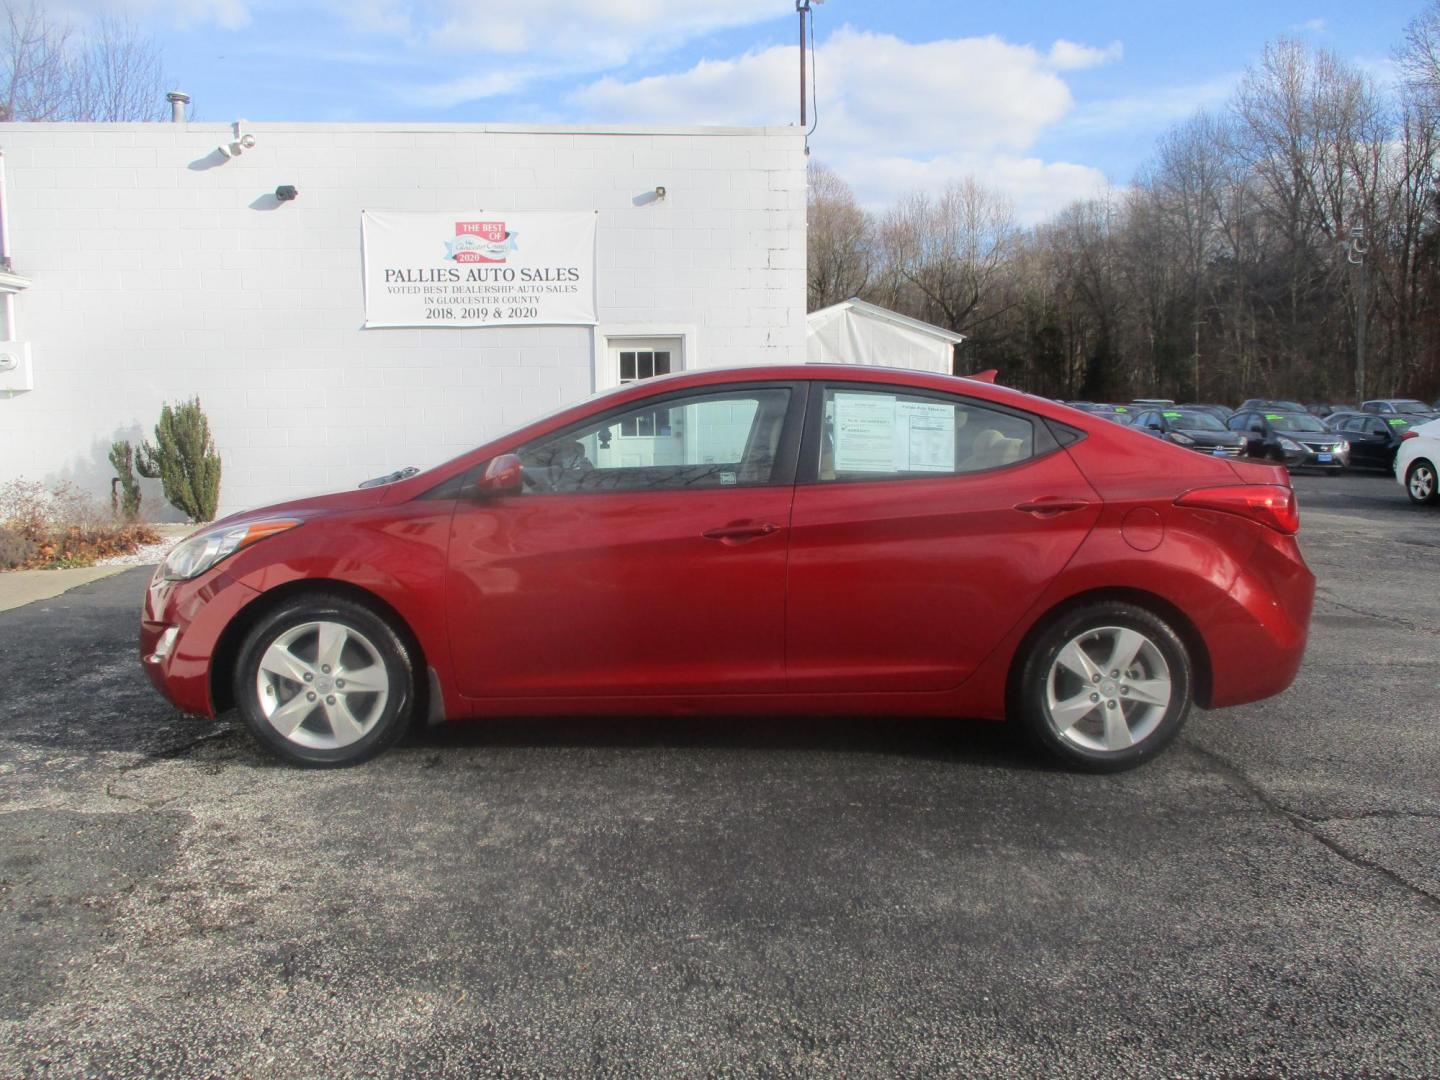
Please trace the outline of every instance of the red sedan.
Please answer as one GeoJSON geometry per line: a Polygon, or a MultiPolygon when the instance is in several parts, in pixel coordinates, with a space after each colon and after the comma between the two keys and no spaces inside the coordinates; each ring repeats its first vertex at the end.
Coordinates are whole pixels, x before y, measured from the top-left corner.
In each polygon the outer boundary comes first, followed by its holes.
{"type": "Polygon", "coordinates": [[[1209,708],[1259,700],[1289,686],[1302,659],[1315,582],[1296,544],[1298,507],[1283,468],[1202,456],[1040,398],[971,380],[858,366],[782,366],[681,374],[629,384],[517,430],[439,467],[387,484],[250,511],[217,523],[177,547],[151,581],[142,621],[141,659],[154,684],[179,709],[209,716],[235,706],[261,744],[297,765],[350,765],[388,748],[413,720],[529,715],[870,714],[1013,718],[1037,745],[1077,767],[1112,771],[1145,762],[1176,736],[1193,701],[1209,708]]]}

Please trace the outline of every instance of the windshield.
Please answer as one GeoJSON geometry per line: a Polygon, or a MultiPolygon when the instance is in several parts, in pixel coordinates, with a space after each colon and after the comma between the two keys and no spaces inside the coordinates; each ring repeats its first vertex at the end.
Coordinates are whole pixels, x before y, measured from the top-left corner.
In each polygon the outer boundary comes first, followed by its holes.
{"type": "Polygon", "coordinates": [[[1275,414],[1266,414],[1266,418],[1276,429],[1288,431],[1315,432],[1327,432],[1331,431],[1315,417],[1307,413],[1297,413],[1275,414]]]}
{"type": "Polygon", "coordinates": [[[1397,412],[1408,414],[1428,414],[1432,410],[1422,402],[1415,400],[1399,400],[1392,403],[1397,412]]]}
{"type": "Polygon", "coordinates": [[[1213,414],[1191,410],[1167,410],[1163,414],[1173,427],[1191,430],[1214,431],[1225,431],[1225,427],[1213,414]]]}

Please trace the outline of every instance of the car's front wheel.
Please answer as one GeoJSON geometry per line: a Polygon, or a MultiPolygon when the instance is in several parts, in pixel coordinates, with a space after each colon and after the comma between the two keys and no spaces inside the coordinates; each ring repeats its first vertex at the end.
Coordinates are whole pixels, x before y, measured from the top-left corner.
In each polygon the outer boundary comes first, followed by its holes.
{"type": "Polygon", "coordinates": [[[1107,772],[1133,768],[1150,759],[1176,737],[1187,715],[1192,699],[1192,665],[1183,641],[1168,623],[1144,608],[1122,602],[1101,602],[1073,610],[1044,630],[1034,642],[1016,683],[1013,705],[1025,733],[1034,745],[1072,766],[1090,771],[1107,772]]]}
{"type": "Polygon", "coordinates": [[[414,697],[414,670],[409,648],[388,621],[367,607],[343,597],[319,593],[293,597],[263,617],[247,636],[240,652],[234,678],[234,697],[250,731],[265,748],[290,763],[314,767],[346,766],[368,759],[392,745],[407,727],[414,697]]]}
{"type": "Polygon", "coordinates": [[[1408,468],[1406,476],[1406,490],[1411,502],[1422,505],[1435,503],[1440,496],[1440,486],[1437,486],[1436,466],[1426,459],[1415,459],[1408,468]]]}

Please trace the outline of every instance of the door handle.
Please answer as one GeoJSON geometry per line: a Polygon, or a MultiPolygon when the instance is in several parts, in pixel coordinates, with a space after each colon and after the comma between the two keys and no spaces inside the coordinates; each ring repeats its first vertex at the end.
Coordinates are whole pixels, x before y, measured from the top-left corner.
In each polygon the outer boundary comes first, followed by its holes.
{"type": "Polygon", "coordinates": [[[1045,498],[1036,501],[1017,504],[1013,509],[1020,512],[1031,514],[1039,518],[1050,518],[1066,513],[1084,509],[1091,504],[1083,500],[1069,500],[1054,498],[1045,498]]]}
{"type": "Polygon", "coordinates": [[[779,531],[780,526],[767,522],[738,522],[708,530],[703,533],[704,538],[726,542],[737,543],[759,538],[779,531]]]}

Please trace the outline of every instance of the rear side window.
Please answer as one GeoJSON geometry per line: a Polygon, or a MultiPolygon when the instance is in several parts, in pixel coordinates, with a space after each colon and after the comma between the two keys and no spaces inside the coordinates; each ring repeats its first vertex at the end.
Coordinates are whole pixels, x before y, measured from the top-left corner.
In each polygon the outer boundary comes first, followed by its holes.
{"type": "Polygon", "coordinates": [[[955,475],[1004,467],[1031,459],[1036,453],[1036,432],[1033,420],[954,399],[908,394],[893,391],[833,387],[825,389],[822,434],[819,447],[818,480],[835,481],[955,475]]]}

